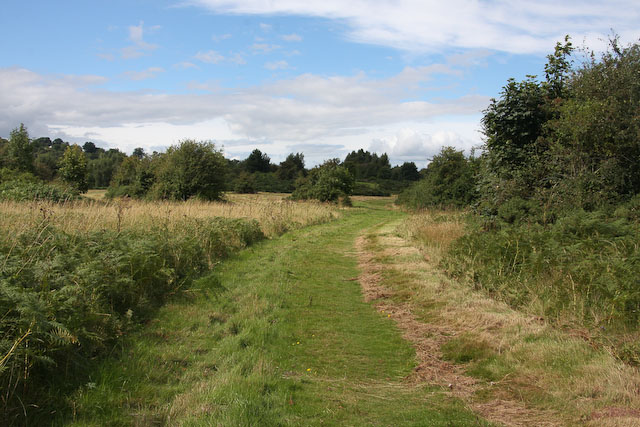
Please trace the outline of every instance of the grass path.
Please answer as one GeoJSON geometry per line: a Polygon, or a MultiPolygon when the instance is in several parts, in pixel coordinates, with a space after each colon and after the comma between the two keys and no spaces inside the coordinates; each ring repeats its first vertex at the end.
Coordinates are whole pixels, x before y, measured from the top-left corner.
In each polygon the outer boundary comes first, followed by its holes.
{"type": "Polygon", "coordinates": [[[190,294],[162,309],[155,320],[133,337],[118,360],[107,363],[73,400],[75,421],[61,420],[60,424],[81,425],[262,425],[486,425],[445,387],[406,381],[418,363],[415,351],[389,316],[363,301],[354,241],[363,231],[401,218],[402,214],[370,202],[352,210],[338,221],[289,233],[282,237],[259,244],[224,262],[210,275],[202,279],[190,294]]]}

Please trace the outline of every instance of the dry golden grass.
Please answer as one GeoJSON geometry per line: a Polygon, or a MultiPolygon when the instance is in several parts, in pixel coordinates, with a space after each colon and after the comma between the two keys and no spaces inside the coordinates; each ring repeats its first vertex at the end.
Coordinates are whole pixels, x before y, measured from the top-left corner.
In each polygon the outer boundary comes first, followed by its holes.
{"type": "Polygon", "coordinates": [[[423,249],[429,249],[430,256],[435,257],[433,261],[438,262],[440,259],[440,255],[446,251],[451,243],[463,235],[465,231],[465,227],[464,218],[466,214],[464,211],[455,211],[445,212],[437,210],[424,210],[412,215],[399,227],[399,231],[406,239],[418,242],[423,249]]]}
{"type": "Polygon", "coordinates": [[[101,230],[148,229],[155,226],[161,225],[171,228],[187,219],[193,220],[217,217],[254,219],[259,222],[264,233],[268,236],[275,236],[288,230],[329,221],[340,216],[340,209],[332,205],[309,202],[297,202],[285,200],[281,194],[257,195],[229,195],[226,202],[207,202],[192,200],[185,202],[159,201],[142,201],[125,199],[106,201],[85,200],[60,204],[45,202],[0,202],[0,231],[12,235],[19,235],[20,231],[35,227],[44,221],[68,233],[79,233],[101,230]]]}
{"type": "MultiPolygon", "coordinates": [[[[604,348],[597,348],[579,331],[569,333],[559,330],[540,317],[516,310],[444,275],[436,265],[446,248],[463,230],[461,214],[454,214],[447,220],[449,213],[426,212],[409,218],[401,226],[387,225],[369,237],[369,244],[365,246],[370,255],[370,262],[377,260],[379,286],[369,293],[375,294],[376,305],[388,311],[409,312],[406,328],[408,339],[415,342],[420,356],[420,349],[430,349],[422,359],[419,373],[429,381],[437,378],[452,385],[454,394],[459,393],[476,411],[489,419],[509,425],[578,424],[601,425],[640,425],[640,374],[637,369],[626,365],[615,358],[604,348]],[[476,383],[465,374],[464,364],[459,371],[439,362],[437,356],[441,345],[450,341],[453,337],[467,337],[470,342],[489,347],[494,358],[485,364],[485,369],[498,375],[493,381],[478,379],[476,383]],[[394,302],[394,296],[411,295],[406,303],[394,302]],[[521,415],[516,417],[510,413],[517,408],[521,415]],[[412,248],[416,241],[420,242],[421,249],[412,248]]],[[[403,317],[398,314],[401,329],[403,317]]]]}

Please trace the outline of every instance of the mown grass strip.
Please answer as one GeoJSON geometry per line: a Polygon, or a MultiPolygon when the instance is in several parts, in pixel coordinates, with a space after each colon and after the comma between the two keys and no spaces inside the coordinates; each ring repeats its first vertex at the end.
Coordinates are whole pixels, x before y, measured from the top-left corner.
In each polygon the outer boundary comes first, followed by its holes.
{"type": "Polygon", "coordinates": [[[119,360],[105,364],[95,378],[74,400],[76,425],[130,425],[134,424],[213,425],[486,425],[460,403],[438,387],[409,385],[402,380],[411,373],[416,363],[415,352],[401,337],[393,322],[362,300],[353,245],[355,237],[364,229],[402,215],[369,203],[354,209],[339,221],[292,232],[280,238],[261,243],[226,261],[210,275],[199,281],[191,296],[163,308],[155,320],[130,341],[119,360]]]}

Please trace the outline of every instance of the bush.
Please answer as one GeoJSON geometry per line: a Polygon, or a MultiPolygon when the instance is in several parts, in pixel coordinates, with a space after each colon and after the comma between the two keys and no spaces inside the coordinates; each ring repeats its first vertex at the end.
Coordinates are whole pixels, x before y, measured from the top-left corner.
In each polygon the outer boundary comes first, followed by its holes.
{"type": "Polygon", "coordinates": [[[301,177],[296,182],[296,187],[292,195],[292,199],[315,199],[324,202],[328,201],[337,202],[341,199],[348,204],[350,195],[352,194],[355,181],[353,176],[347,168],[339,164],[339,159],[335,159],[324,162],[325,163],[312,169],[307,177],[301,177]]]}
{"type": "Polygon", "coordinates": [[[154,159],[156,181],[151,190],[152,198],[161,199],[185,200],[194,197],[205,200],[219,200],[223,191],[227,165],[221,151],[216,149],[214,144],[210,142],[198,142],[194,140],[184,140],[177,146],[170,147],[165,154],[154,159]]]}
{"type": "Polygon", "coordinates": [[[396,203],[414,209],[419,209],[432,206],[445,207],[460,207],[467,206],[475,200],[475,165],[473,159],[468,159],[464,156],[463,151],[458,151],[451,147],[445,147],[432,159],[427,168],[425,178],[417,182],[399,194],[396,203]]]}
{"type": "Polygon", "coordinates": [[[61,187],[40,182],[16,181],[8,181],[0,184],[0,201],[44,201],[63,202],[71,200],[76,200],[80,198],[78,191],[74,189],[65,187],[61,187]]]}
{"type": "Polygon", "coordinates": [[[602,323],[626,325],[636,325],[640,317],[640,249],[637,244],[640,237],[640,226],[625,219],[612,219],[600,212],[577,211],[558,219],[554,224],[544,226],[539,224],[505,225],[487,232],[477,225],[475,230],[461,238],[452,245],[442,264],[450,274],[470,280],[476,288],[485,290],[490,294],[515,306],[537,305],[545,316],[563,316],[598,325],[602,323]]]}

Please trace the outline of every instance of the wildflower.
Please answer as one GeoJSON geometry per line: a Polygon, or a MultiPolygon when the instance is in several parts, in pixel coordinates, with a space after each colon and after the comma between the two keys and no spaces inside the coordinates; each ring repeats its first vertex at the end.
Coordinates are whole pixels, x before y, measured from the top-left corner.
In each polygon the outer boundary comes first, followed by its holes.
{"type": "Polygon", "coordinates": [[[307,368],[307,372],[310,372],[311,370],[311,368],[307,368]]]}

